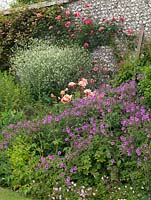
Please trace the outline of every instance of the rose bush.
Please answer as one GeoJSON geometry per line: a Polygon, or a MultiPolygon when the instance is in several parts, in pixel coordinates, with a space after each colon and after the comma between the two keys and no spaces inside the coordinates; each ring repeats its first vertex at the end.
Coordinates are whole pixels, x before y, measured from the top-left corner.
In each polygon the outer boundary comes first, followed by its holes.
{"type": "Polygon", "coordinates": [[[55,17],[57,16],[60,11],[61,14],[61,11],[60,6],[53,6],[49,8],[32,9],[32,10],[25,9],[21,11],[13,11],[10,15],[6,15],[0,14],[0,68],[3,69],[8,69],[10,66],[9,59],[10,61],[10,56],[13,52],[15,50],[16,44],[18,47],[18,45],[22,47],[29,39],[34,37],[35,38],[39,37],[42,38],[46,36],[49,31],[48,28],[50,25],[50,21],[54,26],[55,21],[55,17]]]}

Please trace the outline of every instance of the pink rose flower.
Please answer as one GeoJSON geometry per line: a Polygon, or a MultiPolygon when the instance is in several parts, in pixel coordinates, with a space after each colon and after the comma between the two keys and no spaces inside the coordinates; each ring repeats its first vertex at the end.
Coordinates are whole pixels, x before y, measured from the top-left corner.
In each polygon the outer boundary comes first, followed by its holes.
{"type": "Polygon", "coordinates": [[[83,21],[86,25],[92,25],[93,24],[93,20],[89,19],[87,19],[83,21]]]}
{"type": "Polygon", "coordinates": [[[52,30],[53,28],[53,26],[49,26],[49,28],[47,29],[52,30]]]}
{"type": "Polygon", "coordinates": [[[120,16],[119,20],[120,22],[124,22],[125,20],[123,16],[120,16]]]}
{"type": "Polygon", "coordinates": [[[60,15],[58,15],[55,19],[59,21],[60,19],[61,21],[62,16],[60,15]]]}
{"type": "Polygon", "coordinates": [[[93,71],[97,72],[99,69],[99,67],[95,67],[97,66],[93,67],[93,71]]]}
{"type": "Polygon", "coordinates": [[[86,20],[86,18],[84,17],[82,17],[82,21],[85,22],[86,20]]]}
{"type": "Polygon", "coordinates": [[[72,38],[75,38],[75,34],[70,34],[71,39],[72,38]]]}
{"type": "Polygon", "coordinates": [[[130,29],[129,29],[126,31],[128,35],[130,35],[134,32],[130,29]]]}
{"type": "Polygon", "coordinates": [[[79,12],[74,12],[74,16],[76,17],[80,17],[81,15],[81,13],[79,12]]]}
{"type": "Polygon", "coordinates": [[[102,70],[104,72],[108,71],[107,70],[107,67],[103,67],[102,70]]]}
{"type": "Polygon", "coordinates": [[[94,30],[91,30],[90,33],[90,35],[93,35],[94,34],[94,30]]]}
{"type": "Polygon", "coordinates": [[[65,15],[68,16],[70,15],[70,11],[65,11],[65,15]]]}
{"type": "Polygon", "coordinates": [[[90,84],[91,82],[92,84],[96,82],[95,81],[92,77],[90,80],[90,84]]]}
{"type": "Polygon", "coordinates": [[[113,22],[117,21],[116,20],[116,18],[114,17],[110,20],[113,22]]]}
{"type": "Polygon", "coordinates": [[[103,27],[98,27],[100,28],[97,30],[102,31],[106,28],[103,27]]]}
{"type": "Polygon", "coordinates": [[[84,47],[87,48],[89,47],[89,43],[85,42],[87,43],[84,43],[84,47]]]}
{"type": "Polygon", "coordinates": [[[85,5],[86,8],[89,8],[91,6],[90,3],[86,2],[85,5]]]}
{"type": "Polygon", "coordinates": [[[112,23],[108,20],[106,20],[105,23],[109,25],[110,24],[112,23]]]}
{"type": "Polygon", "coordinates": [[[61,32],[59,29],[57,32],[58,36],[61,32]]]}
{"type": "Polygon", "coordinates": [[[65,24],[65,27],[68,28],[71,24],[70,20],[69,22],[68,20],[65,24]]]}
{"type": "Polygon", "coordinates": [[[63,98],[61,100],[62,103],[65,104],[71,101],[72,99],[72,95],[65,94],[67,95],[63,96],[63,98]]]}
{"type": "Polygon", "coordinates": [[[37,18],[41,18],[42,16],[42,14],[40,13],[38,13],[36,14],[37,18]]]}

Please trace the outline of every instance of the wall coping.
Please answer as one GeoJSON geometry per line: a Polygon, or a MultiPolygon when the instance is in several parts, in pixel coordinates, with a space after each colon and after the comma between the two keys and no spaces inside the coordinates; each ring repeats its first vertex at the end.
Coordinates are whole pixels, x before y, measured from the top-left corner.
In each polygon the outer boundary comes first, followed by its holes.
{"type": "Polygon", "coordinates": [[[1,14],[5,15],[9,15],[13,12],[18,11],[23,11],[27,9],[31,10],[32,9],[37,9],[46,7],[50,7],[56,5],[66,4],[70,3],[70,0],[52,0],[54,1],[49,2],[51,1],[46,1],[33,4],[25,6],[26,7],[19,7],[11,9],[8,9],[0,11],[1,14]]]}

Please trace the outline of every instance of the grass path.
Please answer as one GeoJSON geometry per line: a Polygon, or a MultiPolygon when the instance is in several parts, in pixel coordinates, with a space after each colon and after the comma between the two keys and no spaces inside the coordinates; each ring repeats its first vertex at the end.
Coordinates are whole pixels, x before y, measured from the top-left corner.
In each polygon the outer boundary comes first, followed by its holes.
{"type": "Polygon", "coordinates": [[[0,187],[0,200],[31,200],[31,199],[23,197],[16,193],[8,190],[6,189],[4,189],[0,187]]]}

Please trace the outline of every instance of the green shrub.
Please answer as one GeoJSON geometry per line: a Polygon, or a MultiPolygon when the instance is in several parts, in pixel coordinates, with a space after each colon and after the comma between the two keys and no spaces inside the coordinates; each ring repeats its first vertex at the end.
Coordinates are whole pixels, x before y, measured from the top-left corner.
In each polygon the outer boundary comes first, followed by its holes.
{"type": "Polygon", "coordinates": [[[42,97],[44,94],[48,94],[52,93],[56,94],[57,90],[58,92],[66,87],[69,81],[73,81],[77,82],[81,77],[85,77],[90,69],[92,68],[91,61],[89,54],[85,49],[77,46],[68,47],[60,48],[56,46],[52,46],[47,42],[35,40],[33,44],[24,48],[24,50],[19,50],[12,59],[12,71],[15,71],[21,82],[24,85],[29,89],[36,98],[42,97]]]}
{"type": "Polygon", "coordinates": [[[10,186],[10,179],[12,172],[12,171],[8,155],[7,156],[7,152],[2,152],[1,150],[0,155],[0,185],[6,187],[10,186]]]}
{"type": "Polygon", "coordinates": [[[142,46],[140,60],[140,65],[143,66],[147,66],[151,65],[151,37],[147,38],[144,42],[142,46]]]}
{"type": "Polygon", "coordinates": [[[37,165],[37,158],[36,154],[37,148],[36,150],[36,145],[31,143],[31,138],[25,135],[21,134],[17,136],[16,137],[12,144],[12,148],[11,148],[8,150],[6,155],[9,157],[9,166],[11,171],[11,175],[9,177],[9,184],[13,189],[14,190],[19,190],[21,186],[24,187],[24,193],[26,194],[27,187],[26,183],[29,183],[33,181],[34,173],[34,167],[36,167],[35,163],[35,161],[37,165]]]}
{"type": "Polygon", "coordinates": [[[20,85],[15,83],[14,77],[8,74],[0,72],[0,116],[2,112],[8,112],[11,110],[21,110],[28,102],[30,103],[31,101],[30,96],[26,89],[25,88],[20,86],[20,85]]]}
{"type": "Polygon", "coordinates": [[[32,97],[32,96],[26,88],[20,85],[20,83],[16,83],[17,80],[11,75],[9,74],[0,72],[0,130],[6,126],[10,124],[13,124],[19,121],[25,120],[26,119],[30,119],[38,115],[41,115],[39,114],[40,112],[42,117],[44,115],[49,112],[47,111],[51,108],[47,106],[49,105],[43,105],[43,103],[39,101],[35,102],[32,97]]]}
{"type": "Polygon", "coordinates": [[[131,52],[131,54],[126,56],[128,57],[126,59],[127,60],[121,61],[118,63],[118,72],[114,79],[115,83],[120,84],[133,79],[137,79],[139,76],[144,74],[144,72],[146,76],[148,72],[150,75],[149,68],[149,67],[146,68],[145,66],[150,66],[151,64],[151,39],[149,38],[146,40],[145,40],[142,46],[140,57],[136,56],[138,55],[133,56],[132,54],[136,54],[135,52],[131,52]]]}
{"type": "Polygon", "coordinates": [[[135,57],[131,57],[127,59],[127,60],[120,63],[119,68],[117,74],[116,74],[114,79],[113,82],[118,85],[122,83],[124,83],[130,80],[134,80],[137,76],[139,73],[140,75],[141,67],[139,65],[139,60],[135,57]]]}
{"type": "Polygon", "coordinates": [[[1,129],[9,125],[10,124],[14,124],[18,122],[19,121],[24,119],[24,115],[23,111],[9,110],[7,110],[1,113],[0,124],[0,129],[1,129]]]}
{"type": "Polygon", "coordinates": [[[151,103],[151,66],[147,66],[149,67],[143,67],[141,71],[142,71],[142,78],[139,83],[140,88],[141,92],[142,93],[143,93],[145,99],[144,100],[149,104],[147,105],[151,105],[150,101],[151,103]]]}

